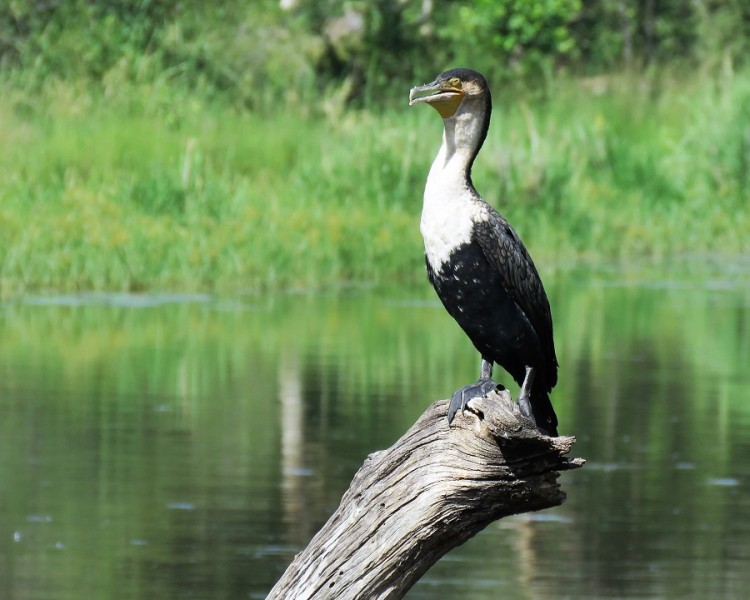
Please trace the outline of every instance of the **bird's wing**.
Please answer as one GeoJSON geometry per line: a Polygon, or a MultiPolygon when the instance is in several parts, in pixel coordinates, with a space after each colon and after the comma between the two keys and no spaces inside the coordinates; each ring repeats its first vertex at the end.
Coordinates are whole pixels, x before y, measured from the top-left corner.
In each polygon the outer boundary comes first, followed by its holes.
{"type": "Polygon", "coordinates": [[[500,275],[505,290],[523,311],[535,329],[542,345],[543,350],[551,362],[550,368],[551,384],[556,380],[556,369],[557,363],[554,347],[551,312],[548,300],[542,283],[532,259],[519,237],[506,220],[492,208],[488,206],[488,218],[475,221],[474,228],[475,236],[487,259],[500,275]]]}

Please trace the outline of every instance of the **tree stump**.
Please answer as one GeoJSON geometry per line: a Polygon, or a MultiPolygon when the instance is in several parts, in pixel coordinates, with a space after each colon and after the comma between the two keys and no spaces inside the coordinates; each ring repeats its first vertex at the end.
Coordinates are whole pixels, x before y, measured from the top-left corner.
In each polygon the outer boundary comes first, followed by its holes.
{"type": "Polygon", "coordinates": [[[297,555],[267,599],[401,599],[414,583],[445,553],[469,539],[493,521],[509,515],[544,509],[561,504],[566,498],[557,481],[560,472],[581,467],[585,460],[565,458],[576,440],[572,437],[549,437],[540,433],[520,412],[507,389],[470,402],[464,414],[458,413],[449,428],[447,421],[448,400],[435,402],[391,448],[371,454],[355,475],[337,510],[301,553],[297,555]]]}

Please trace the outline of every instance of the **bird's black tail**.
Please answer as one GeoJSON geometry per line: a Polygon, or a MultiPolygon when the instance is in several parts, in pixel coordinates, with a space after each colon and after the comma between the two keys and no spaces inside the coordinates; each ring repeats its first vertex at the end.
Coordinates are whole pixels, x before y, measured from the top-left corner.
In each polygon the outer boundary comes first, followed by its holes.
{"type": "Polygon", "coordinates": [[[556,414],[549,398],[548,392],[544,389],[533,385],[530,400],[533,416],[538,428],[547,435],[554,437],[558,436],[557,428],[558,422],[556,414]]]}

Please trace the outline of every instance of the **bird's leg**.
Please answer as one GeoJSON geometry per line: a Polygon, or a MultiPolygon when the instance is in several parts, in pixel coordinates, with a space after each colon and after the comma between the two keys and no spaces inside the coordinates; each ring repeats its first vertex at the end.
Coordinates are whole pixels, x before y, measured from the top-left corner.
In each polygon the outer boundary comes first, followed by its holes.
{"type": "Polygon", "coordinates": [[[532,387],[535,375],[535,371],[533,367],[526,366],[525,371],[525,377],[519,392],[518,399],[519,408],[523,416],[529,419],[536,424],[532,411],[530,400],[531,387],[532,387]]]}
{"type": "Polygon", "coordinates": [[[463,387],[455,392],[452,396],[448,413],[448,422],[451,423],[456,413],[459,409],[463,412],[467,404],[471,399],[479,397],[484,397],[496,388],[496,384],[492,379],[493,361],[483,356],[482,358],[480,379],[474,383],[463,387]]]}
{"type": "Polygon", "coordinates": [[[480,379],[479,381],[484,381],[491,380],[492,376],[493,366],[493,361],[490,360],[482,356],[481,366],[480,379]]]}

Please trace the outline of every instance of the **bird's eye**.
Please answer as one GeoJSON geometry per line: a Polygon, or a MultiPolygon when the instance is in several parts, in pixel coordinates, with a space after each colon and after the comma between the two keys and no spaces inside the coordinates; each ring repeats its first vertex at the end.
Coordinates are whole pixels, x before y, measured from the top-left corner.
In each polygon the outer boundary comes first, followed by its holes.
{"type": "Polygon", "coordinates": [[[449,82],[452,87],[460,89],[462,84],[460,78],[456,77],[454,77],[449,80],[449,82]]]}

